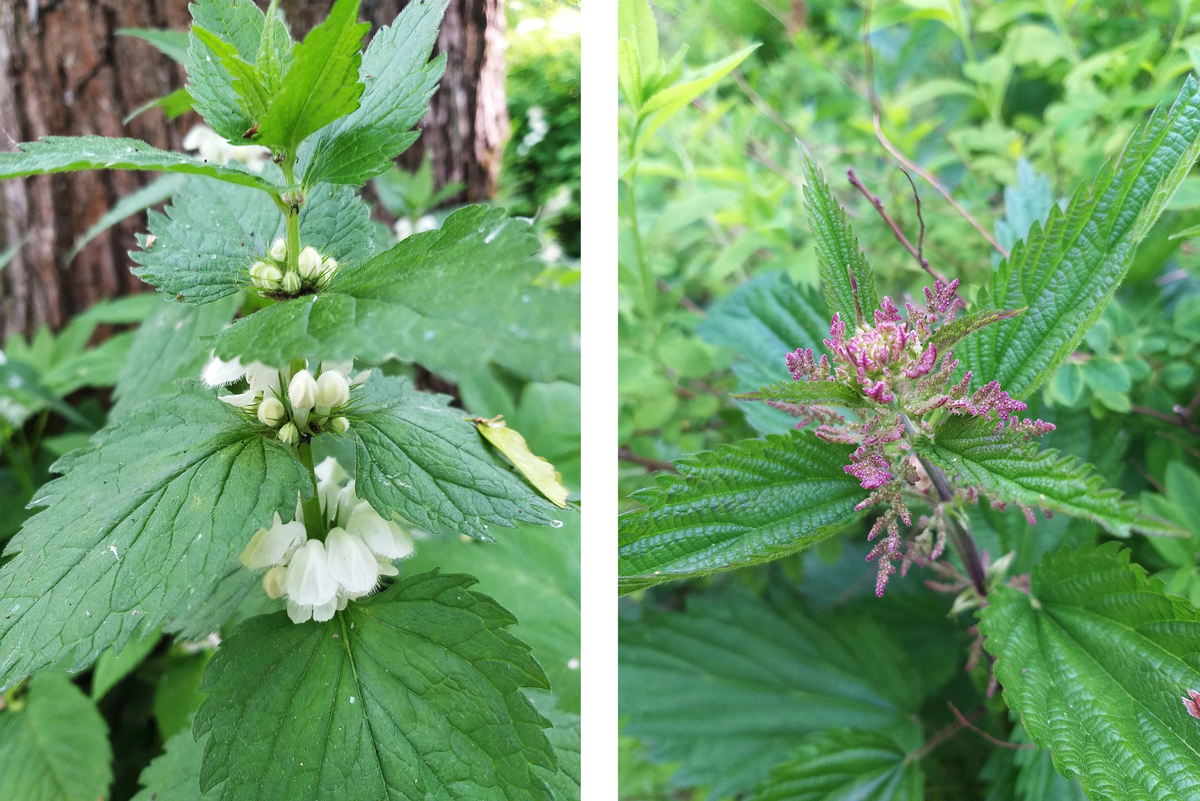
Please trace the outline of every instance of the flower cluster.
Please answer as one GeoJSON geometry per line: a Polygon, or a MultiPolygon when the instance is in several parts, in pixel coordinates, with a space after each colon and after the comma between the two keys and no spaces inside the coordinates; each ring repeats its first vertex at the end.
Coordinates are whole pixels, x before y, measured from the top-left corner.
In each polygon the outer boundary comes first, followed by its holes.
{"type": "MultiPolygon", "coordinates": [[[[913,563],[924,565],[938,558],[944,549],[945,525],[939,518],[919,520],[920,534],[909,541],[905,552],[899,525],[912,526],[912,518],[902,494],[906,486],[928,493],[929,478],[911,451],[906,434],[933,432],[933,421],[942,415],[968,415],[996,420],[996,433],[1024,439],[1051,431],[1055,426],[1040,420],[1021,419],[1017,414],[1027,405],[1011,397],[994,380],[971,393],[972,372],[966,371],[956,382],[954,378],[959,364],[948,347],[968,331],[1014,315],[1010,312],[997,312],[974,318],[973,327],[965,325],[946,331],[958,308],[957,279],[946,284],[939,280],[925,291],[925,309],[906,303],[906,318],[889,297],[883,297],[870,325],[860,314],[852,333],[837,313],[832,318],[829,338],[823,341],[830,353],[816,358],[811,348],[786,354],[787,367],[794,381],[828,381],[852,388],[862,401],[854,407],[856,422],[828,406],[781,401],[767,401],[799,418],[798,428],[816,422],[814,434],[827,441],[856,446],[844,470],[872,494],[856,508],[861,510],[882,503],[886,508],[871,528],[867,539],[878,542],[867,558],[880,561],[876,591],[880,596],[894,571],[893,560],[902,560],[902,573],[913,563]]],[[[965,499],[974,503],[977,493],[968,492],[965,499]]]]}
{"type": "Polygon", "coordinates": [[[298,255],[296,269],[292,270],[287,262],[288,246],[285,239],[277,238],[269,249],[265,259],[256,261],[249,267],[249,275],[253,285],[268,294],[280,294],[291,296],[324,288],[338,269],[338,262],[331,257],[323,257],[313,246],[305,246],[298,255]]]}
{"type": "Polygon", "coordinates": [[[271,160],[271,153],[268,148],[260,146],[234,146],[205,125],[196,125],[189,130],[182,142],[183,149],[189,151],[197,151],[200,158],[223,166],[233,162],[243,164],[250,172],[261,173],[267,162],[271,160]]]}
{"type": "Polygon", "coordinates": [[[349,430],[349,419],[343,415],[350,401],[352,389],[366,381],[370,374],[369,369],[351,377],[352,362],[320,362],[315,374],[308,369],[274,368],[255,362],[245,368],[238,359],[228,362],[214,357],[204,369],[201,377],[209,387],[226,386],[245,379],[249,387],[240,393],[219,396],[221,400],[254,416],[264,425],[277,430],[277,439],[288,445],[296,445],[302,436],[311,436],[326,430],[341,434],[349,430]]]}
{"type": "Polygon", "coordinates": [[[265,590],[272,599],[286,598],[289,617],[296,623],[329,620],[350,601],[368,595],[378,587],[380,576],[394,576],[399,573],[392,560],[408,556],[413,550],[413,539],[400,525],[379,515],[368,503],[357,498],[353,479],[343,484],[349,476],[332,456],[315,468],[318,481],[317,488],[325,531],[311,532],[306,529],[300,497],[293,522],[283,523],[277,512],[271,527],[257,530],[240,557],[241,563],[252,570],[267,569],[262,582],[265,590]]]}

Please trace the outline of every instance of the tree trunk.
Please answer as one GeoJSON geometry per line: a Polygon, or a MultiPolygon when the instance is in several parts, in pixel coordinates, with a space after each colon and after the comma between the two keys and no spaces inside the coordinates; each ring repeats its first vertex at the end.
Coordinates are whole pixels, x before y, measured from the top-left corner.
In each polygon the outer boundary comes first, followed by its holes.
{"type": "MultiPolygon", "coordinates": [[[[145,42],[115,35],[117,29],[129,27],[185,29],[190,21],[186,0],[8,0],[0,3],[0,150],[47,135],[98,135],[139,138],[156,147],[177,150],[196,117],[190,114],[170,124],[158,110],[150,110],[125,125],[124,117],[144,103],[185,85],[185,71],[145,42]]],[[[145,285],[130,274],[128,252],[136,246],[134,234],[144,229],[145,215],[133,217],[93,240],[69,265],[64,260],[74,241],[119,200],[154,179],[151,173],[93,171],[0,182],[0,250],[22,240],[28,241],[0,276],[0,334],[29,333],[44,322],[56,329],[99,299],[137,292],[145,285]]],[[[446,76],[421,127],[422,137],[399,161],[414,168],[428,152],[437,185],[461,180],[466,187],[455,200],[483,200],[493,195],[509,126],[504,93],[504,21],[502,0],[452,0],[439,38],[438,51],[448,53],[446,76]]],[[[282,4],[297,40],[326,15],[334,0],[285,0],[282,4]]],[[[359,17],[377,27],[391,22],[407,0],[363,0],[359,17]]]]}

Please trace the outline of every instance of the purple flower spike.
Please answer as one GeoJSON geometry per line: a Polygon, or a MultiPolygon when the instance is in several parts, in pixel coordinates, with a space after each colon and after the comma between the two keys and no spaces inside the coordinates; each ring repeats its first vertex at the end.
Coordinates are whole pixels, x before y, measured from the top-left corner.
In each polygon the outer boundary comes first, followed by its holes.
{"type": "Polygon", "coordinates": [[[794,380],[803,380],[814,374],[816,370],[813,351],[807,348],[803,348],[787,355],[785,360],[788,369],[794,380]]]}
{"type": "Polygon", "coordinates": [[[958,299],[956,293],[959,283],[958,279],[953,280],[948,284],[944,284],[939,278],[934,284],[932,291],[929,287],[924,288],[924,294],[931,312],[942,314],[952,310],[958,299]]]}
{"type": "Polygon", "coordinates": [[[890,466],[888,461],[878,450],[868,450],[860,445],[851,455],[851,464],[844,466],[845,472],[858,478],[863,489],[871,490],[882,486],[892,480],[892,475],[889,470],[890,466]]]}

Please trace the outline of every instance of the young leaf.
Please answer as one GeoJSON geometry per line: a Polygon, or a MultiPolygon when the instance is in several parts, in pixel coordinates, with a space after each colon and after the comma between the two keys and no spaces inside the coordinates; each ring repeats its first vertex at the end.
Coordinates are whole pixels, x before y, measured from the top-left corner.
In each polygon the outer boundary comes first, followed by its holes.
{"type": "MultiPolygon", "coordinates": [[[[171,296],[188,303],[206,303],[250,287],[249,269],[253,261],[264,258],[273,241],[284,234],[284,214],[257,191],[194,179],[179,189],[177,199],[162,213],[149,214],[149,234],[137,238],[144,250],[129,253],[140,266],[133,269],[134,274],[171,296]]],[[[357,193],[347,187],[315,187],[300,212],[301,242],[350,265],[372,254],[370,210],[357,193]]],[[[270,363],[283,364],[284,359],[270,363]]]]}
{"type": "Polygon", "coordinates": [[[260,125],[256,142],[294,154],[302,141],[324,126],[356,110],[364,88],[358,77],[361,43],[370,25],[357,23],[359,0],[337,0],[326,19],[311,30],[301,43],[295,47],[291,64],[278,95],[271,101],[269,111],[264,117],[256,118],[260,125]]]}
{"type": "Polygon", "coordinates": [[[528,222],[506,218],[502,210],[472,205],[452,214],[440,229],[409,237],[391,249],[339,271],[324,291],[275,304],[240,320],[215,339],[217,356],[278,365],[299,357],[340,360],[358,358],[371,363],[398,355],[450,376],[472,370],[509,349],[526,347],[535,368],[537,347],[547,348],[529,321],[538,292],[529,282],[542,270],[539,241],[528,222]]]}
{"type": "Polygon", "coordinates": [[[93,801],[106,797],[113,778],[111,764],[112,756],[106,723],[91,702],[62,673],[41,673],[31,679],[24,709],[0,711],[0,798],[64,801],[93,801]]]}
{"type": "Polygon", "coordinates": [[[1128,269],[1135,247],[1147,220],[1155,219],[1166,200],[1163,193],[1174,189],[1180,172],[1190,169],[1200,137],[1200,86],[1189,76],[1171,110],[1158,109],[1130,139],[1118,161],[1103,166],[1091,188],[1079,187],[1065,212],[1054,206],[1045,226],[1035,225],[1024,242],[1016,245],[980,294],[979,305],[985,308],[1027,308],[1022,316],[993,325],[966,337],[957,353],[966,368],[972,370],[976,386],[995,380],[1016,399],[1028,397],[1076,347],[1101,314],[1128,269]]]}
{"type": "MultiPolygon", "coordinates": [[[[239,94],[233,85],[233,78],[222,63],[222,59],[193,31],[190,35],[190,47],[186,64],[189,82],[187,88],[196,109],[214,131],[234,144],[245,144],[244,135],[255,122],[242,111],[239,94]]],[[[264,13],[251,0],[202,0],[189,5],[195,26],[210,32],[223,42],[233,47],[237,57],[247,64],[253,64],[257,57],[265,21],[264,13]]]]}
{"type": "Polygon", "coordinates": [[[0,153],[0,180],[30,175],[99,169],[147,170],[208,176],[230,183],[267,190],[279,188],[258,175],[231,167],[225,167],[178,153],[159,150],[141,141],[97,136],[68,137],[48,136],[33,142],[21,143],[19,151],[0,153]]]}
{"type": "Polygon", "coordinates": [[[868,801],[921,801],[924,797],[924,776],[918,761],[908,762],[907,753],[892,737],[878,732],[858,729],[831,729],[810,735],[802,742],[796,755],[772,770],[770,778],[758,787],[750,801],[829,801],[852,798],[868,801]]]}
{"type": "Polygon", "coordinates": [[[1009,706],[1018,713],[1035,744],[1052,751],[1055,766],[1065,777],[1078,777],[1092,801],[1122,801],[1133,798],[1194,798],[1200,791],[1200,723],[1188,713],[1189,690],[1200,689],[1200,674],[1195,667],[1200,656],[1200,618],[1186,600],[1165,594],[1161,581],[1147,578],[1142,567],[1129,564],[1129,552],[1110,544],[1051,554],[1031,573],[1031,596],[1003,585],[993,592],[979,619],[987,650],[996,657],[994,668],[1009,706]]]}
{"type": "Polygon", "coordinates": [[[866,406],[865,398],[862,394],[847,386],[834,382],[819,380],[786,380],[753,391],[732,396],[740,400],[771,401],[792,404],[823,404],[853,408],[866,406]]]}
{"type": "Polygon", "coordinates": [[[232,87],[237,94],[239,105],[249,120],[256,122],[263,119],[272,100],[266,88],[263,84],[258,70],[239,55],[236,47],[199,25],[193,25],[192,34],[218,58],[221,65],[230,75],[232,87]]]}
{"type": "Polygon", "coordinates": [[[206,745],[201,785],[205,791],[224,780],[220,800],[286,798],[290,801],[319,800],[460,798],[550,801],[550,793],[534,768],[555,769],[555,755],[542,729],[549,725],[522,693],[523,688],[547,688],[546,678],[525,645],[505,630],[516,621],[490,598],[468,590],[474,579],[464,575],[439,575],[436,571],[404,579],[383,593],[350,605],[328,623],[293,624],[283,612],[249,619],[224,641],[210,663],[200,690],[208,695],[195,716],[196,735],[214,734],[206,745]]]}
{"type": "Polygon", "coordinates": [[[647,0],[618,0],[618,39],[630,42],[639,63],[646,72],[657,69],[660,60],[657,27],[652,8],[647,0]]]}
{"type": "Polygon", "coordinates": [[[849,462],[849,448],[819,440],[810,432],[792,432],[700,453],[675,462],[680,476],[658,476],[659,486],[638,491],[633,497],[648,508],[626,513],[619,518],[619,584],[622,591],[630,591],[666,581],[702,575],[772,560],[819,542],[862,515],[853,508],[867,496],[857,480],[842,470],[849,462]]]}
{"type": "Polygon", "coordinates": [[[171,617],[190,613],[205,600],[220,576],[212,573],[235,561],[254,530],[267,524],[275,511],[294,509],[298,492],[313,492],[306,472],[290,452],[256,422],[250,422],[210,393],[191,383],[169,398],[146,403],[94,437],[91,446],[63,456],[53,468],[62,475],[40,488],[31,505],[45,508],[30,518],[5,549],[11,558],[0,570],[0,602],[7,611],[0,621],[0,685],[8,686],[42,666],[66,660],[67,667],[83,668],[109,646],[123,647],[137,629],[152,630],[171,617]]]}
{"type": "Polygon", "coordinates": [[[822,173],[808,152],[803,150],[805,184],[804,205],[815,243],[823,293],[832,311],[840,315],[840,319],[851,329],[861,317],[873,324],[872,312],[880,306],[872,271],[847,220],[845,212],[826,183],[822,173]]]}
{"type": "Polygon", "coordinates": [[[1035,442],[1026,442],[1006,429],[996,431],[1003,424],[986,418],[952,416],[939,426],[932,440],[923,436],[914,444],[918,453],[946,471],[949,476],[995,497],[999,501],[1089,519],[1101,525],[1116,536],[1127,537],[1134,531],[1171,536],[1186,536],[1175,525],[1163,520],[1141,516],[1138,504],[1123,500],[1120,490],[1103,488],[1103,478],[1073,456],[1061,458],[1053,448],[1040,452],[1035,442]]]}
{"type": "Polygon", "coordinates": [[[935,347],[939,355],[944,354],[962,339],[968,335],[1000,321],[1015,317],[1024,312],[1024,309],[1008,310],[983,309],[968,313],[955,319],[936,330],[930,340],[930,344],[935,347]]]}
{"type": "Polygon", "coordinates": [[[277,1],[269,9],[265,22],[255,63],[264,86],[271,97],[277,96],[283,87],[284,78],[293,60],[293,45],[286,24],[277,9],[277,1]]]}
{"type": "Polygon", "coordinates": [[[521,434],[507,425],[503,419],[499,417],[491,419],[478,418],[474,421],[480,433],[494,446],[501,451],[537,490],[558,507],[566,509],[566,501],[570,493],[562,484],[562,477],[548,460],[534,454],[521,434]]]}
{"type": "MultiPolygon", "coordinates": [[[[730,73],[760,45],[754,44],[718,61],[705,66],[693,80],[666,88],[643,100],[638,114],[642,117],[649,117],[649,121],[646,125],[638,141],[639,150],[652,135],[676,114],[730,73]]],[[[646,68],[644,58],[642,64],[642,80],[645,80],[646,68]]]]}
{"type": "Polygon", "coordinates": [[[490,525],[511,528],[518,522],[548,525],[551,507],[530,485],[516,475],[508,463],[485,444],[477,429],[463,417],[462,411],[449,408],[449,397],[417,392],[406,378],[377,376],[362,386],[363,398],[348,416],[356,449],[356,492],[388,520],[394,513],[422,529],[444,534],[465,534],[481,540],[491,540],[490,525]]]}
{"type": "Polygon", "coordinates": [[[304,187],[320,183],[361,185],[369,178],[384,172],[392,166],[392,159],[414,142],[419,134],[410,130],[426,112],[428,103],[445,69],[445,55],[429,60],[449,0],[428,0],[418,3],[408,3],[392,25],[379,29],[363,55],[360,75],[365,86],[358,109],[328,125],[302,146],[300,161],[304,187]]]}
{"type": "Polygon", "coordinates": [[[143,637],[132,638],[118,654],[115,649],[111,648],[102,653],[96,663],[92,678],[91,697],[93,701],[99,701],[116,684],[139,666],[154,649],[162,637],[162,631],[155,631],[143,637]]]}
{"type": "Polygon", "coordinates": [[[184,730],[169,738],[165,744],[165,753],[157,757],[142,771],[139,780],[144,789],[134,796],[133,801],[209,801],[221,797],[223,785],[218,785],[206,793],[201,793],[199,780],[205,747],[205,741],[196,742],[190,730],[184,730]]]}
{"type": "Polygon", "coordinates": [[[912,735],[910,716],[921,704],[920,676],[888,631],[867,617],[842,613],[815,620],[800,611],[793,596],[768,604],[733,586],[724,592],[688,596],[686,612],[664,612],[641,606],[639,620],[621,623],[619,646],[619,714],[628,721],[622,733],[642,739],[654,761],[682,763],[671,784],[678,786],[711,785],[711,798],[722,798],[748,791],[767,778],[772,768],[795,754],[797,743],[805,735],[834,727],[853,727],[887,734],[912,735]]]}

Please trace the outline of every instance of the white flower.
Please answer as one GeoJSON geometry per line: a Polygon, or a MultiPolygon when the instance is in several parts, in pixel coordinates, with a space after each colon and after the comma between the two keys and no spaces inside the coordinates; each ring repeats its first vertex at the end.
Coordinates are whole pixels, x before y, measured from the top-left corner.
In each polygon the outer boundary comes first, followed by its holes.
{"type": "Polygon", "coordinates": [[[332,258],[326,258],[322,263],[320,273],[318,277],[318,282],[319,286],[323,287],[329,283],[338,268],[338,262],[332,258]]]}
{"type": "Polygon", "coordinates": [[[337,517],[336,523],[340,526],[345,527],[348,523],[350,517],[362,501],[356,496],[355,491],[356,480],[350,480],[339,492],[336,505],[337,517]]]}
{"type": "Polygon", "coordinates": [[[320,606],[335,598],[338,586],[330,571],[327,551],[324,544],[318,540],[308,540],[293,556],[288,566],[285,587],[289,600],[301,605],[320,606]]]}
{"type": "Polygon", "coordinates": [[[414,227],[414,233],[420,233],[437,229],[439,226],[435,217],[427,214],[417,220],[414,227]]]}
{"type": "Polygon", "coordinates": [[[246,370],[237,358],[227,362],[214,356],[203,369],[201,378],[208,387],[214,387],[228,385],[238,380],[245,374],[246,370]]]}
{"type": "Polygon", "coordinates": [[[230,405],[244,409],[254,404],[258,398],[258,393],[252,390],[249,390],[244,392],[236,394],[230,394],[218,396],[218,399],[230,405]]]}
{"type": "Polygon", "coordinates": [[[307,281],[316,277],[322,266],[322,258],[316,249],[311,246],[307,246],[301,252],[298,257],[298,267],[300,277],[307,281]]]}
{"type": "Polygon", "coordinates": [[[318,414],[326,414],[332,409],[343,405],[348,402],[350,387],[346,376],[339,372],[329,371],[321,374],[317,379],[317,390],[315,404],[318,414]]]}
{"type": "Polygon", "coordinates": [[[238,146],[232,145],[205,125],[195,125],[188,133],[182,142],[183,150],[197,150],[202,159],[222,165],[235,161],[242,163],[252,172],[260,173],[271,155],[269,149],[258,146],[238,146]]]}
{"type": "Polygon", "coordinates": [[[414,548],[413,541],[406,531],[392,521],[385,520],[368,503],[357,506],[346,524],[346,530],[360,537],[371,550],[380,555],[389,559],[403,558],[412,553],[414,548]]]}
{"type": "Polygon", "coordinates": [[[373,371],[369,370],[364,370],[356,375],[349,383],[351,388],[359,386],[367,381],[373,371]]]}
{"type": "Polygon", "coordinates": [[[308,411],[312,409],[316,403],[317,383],[311,372],[306,369],[297,372],[290,381],[288,389],[288,395],[293,411],[303,410],[308,411]]]}
{"type": "Polygon", "coordinates": [[[277,435],[279,441],[286,445],[294,445],[298,443],[299,439],[299,432],[295,424],[289,422],[281,427],[277,435]]]}
{"type": "Polygon", "coordinates": [[[345,434],[350,428],[348,418],[341,416],[338,417],[334,418],[330,424],[330,428],[335,432],[339,434],[345,434]]]}
{"type": "Polygon", "coordinates": [[[277,267],[260,261],[255,263],[250,269],[250,276],[254,285],[260,288],[270,290],[278,289],[283,275],[277,267]]]}
{"type": "Polygon", "coordinates": [[[366,593],[373,589],[378,581],[379,569],[374,555],[362,538],[339,527],[335,527],[329,533],[326,539],[329,571],[345,593],[350,594],[366,593]]]}
{"type": "Polygon", "coordinates": [[[263,586],[265,591],[269,597],[276,600],[282,598],[285,594],[284,584],[286,579],[287,569],[285,566],[276,566],[269,569],[263,577],[263,586]]]}
{"type": "Polygon", "coordinates": [[[381,576],[397,576],[399,572],[398,568],[389,560],[382,557],[376,556],[379,566],[379,571],[381,576]]]}
{"type": "Polygon", "coordinates": [[[241,563],[252,570],[284,563],[292,553],[306,542],[306,529],[298,519],[284,525],[277,511],[272,525],[269,529],[261,527],[254,535],[240,556],[241,563]]]}
{"type": "Polygon", "coordinates": [[[414,230],[412,221],[407,217],[401,217],[394,223],[393,230],[398,241],[403,241],[412,235],[414,230]]]}
{"type": "Polygon", "coordinates": [[[301,277],[295,272],[289,271],[284,275],[280,285],[282,289],[285,293],[292,294],[298,293],[301,287],[301,277]]]}
{"type": "Polygon", "coordinates": [[[353,368],[353,359],[343,361],[323,360],[319,363],[321,372],[336,372],[348,377],[353,368]]]}
{"type": "Polygon", "coordinates": [[[335,457],[329,456],[314,468],[314,470],[319,482],[331,482],[336,485],[348,478],[349,475],[340,464],[335,457]]]}
{"type": "Polygon", "coordinates": [[[253,362],[244,370],[251,390],[262,392],[270,390],[276,394],[280,394],[280,369],[258,362],[253,362]]]}
{"type": "Polygon", "coordinates": [[[281,401],[274,397],[267,397],[259,404],[257,415],[260,422],[269,427],[276,427],[286,418],[286,410],[281,401]]]}
{"type": "Polygon", "coordinates": [[[268,252],[273,260],[280,262],[285,261],[287,254],[287,241],[283,238],[277,238],[271,246],[268,252]]]}
{"type": "Polygon", "coordinates": [[[298,604],[289,599],[287,607],[288,614],[292,621],[297,624],[305,622],[311,618],[315,621],[322,622],[330,620],[338,609],[339,598],[336,596],[323,604],[315,605],[298,604]]]}

